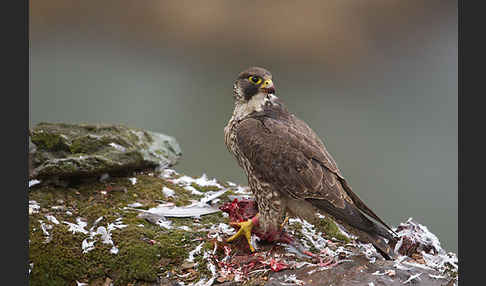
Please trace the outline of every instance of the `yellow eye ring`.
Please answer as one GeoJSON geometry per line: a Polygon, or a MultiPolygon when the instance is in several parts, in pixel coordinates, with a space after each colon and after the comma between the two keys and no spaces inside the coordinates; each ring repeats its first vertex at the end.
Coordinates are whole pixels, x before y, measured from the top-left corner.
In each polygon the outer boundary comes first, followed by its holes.
{"type": "Polygon", "coordinates": [[[262,78],[257,76],[251,76],[247,79],[250,79],[248,80],[254,84],[258,84],[257,85],[261,83],[262,82],[262,78]]]}

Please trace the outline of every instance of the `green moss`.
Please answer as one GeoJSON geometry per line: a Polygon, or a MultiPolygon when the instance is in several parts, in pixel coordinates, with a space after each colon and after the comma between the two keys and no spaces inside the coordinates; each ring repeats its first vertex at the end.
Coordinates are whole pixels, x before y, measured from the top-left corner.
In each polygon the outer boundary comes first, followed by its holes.
{"type": "Polygon", "coordinates": [[[88,271],[87,267],[83,260],[80,244],[81,239],[80,235],[74,235],[66,230],[68,229],[62,226],[53,228],[50,232],[52,237],[52,241],[45,244],[45,239],[38,223],[33,223],[31,227],[29,251],[29,261],[35,265],[30,276],[30,285],[66,285],[66,281],[75,281],[83,278],[88,271]],[[32,231],[34,227],[37,231],[32,231]]]}
{"type": "Polygon", "coordinates": [[[223,216],[219,213],[213,213],[215,214],[211,214],[203,216],[202,216],[201,220],[201,224],[206,225],[218,224],[222,222],[226,222],[227,219],[223,218],[223,216]]]}
{"type": "Polygon", "coordinates": [[[72,154],[81,153],[93,153],[97,151],[104,146],[104,142],[103,142],[97,138],[89,136],[82,136],[74,139],[69,147],[70,151],[72,154]]]}
{"type": "MultiPolygon", "coordinates": [[[[30,241],[29,258],[34,265],[30,278],[31,285],[58,285],[75,284],[75,281],[91,281],[108,277],[112,278],[116,285],[125,285],[134,281],[155,281],[158,275],[164,275],[170,271],[177,271],[189,252],[200,244],[200,239],[207,234],[196,229],[192,218],[171,218],[174,228],[167,231],[138,217],[138,212],[122,211],[130,202],[139,201],[147,208],[156,206],[160,200],[170,200],[179,205],[189,204],[191,199],[201,198],[163,179],[142,174],[135,176],[138,182],[134,185],[125,177],[113,177],[104,182],[95,180],[68,188],[48,186],[41,186],[32,190],[29,194],[29,200],[36,200],[41,208],[40,213],[29,216],[30,241]],[[68,226],[63,221],[74,222],[78,216],[87,220],[88,225],[86,229],[90,228],[95,220],[102,216],[105,218],[98,225],[105,226],[120,217],[128,227],[112,231],[112,239],[120,251],[117,255],[110,253],[111,245],[106,245],[96,240],[95,248],[87,253],[82,253],[81,244],[87,235],[79,233],[73,234],[68,231],[68,226]],[[53,214],[61,223],[50,230],[52,242],[45,243],[45,237],[41,230],[39,220],[46,222],[45,214],[53,214]],[[176,191],[176,198],[166,198],[162,192],[164,185],[176,191]],[[66,208],[62,211],[54,211],[49,207],[61,204],[66,208]],[[177,226],[187,226],[194,230],[189,232],[177,228],[177,226]],[[65,210],[71,211],[74,215],[66,215],[65,210]],[[160,260],[166,261],[162,267],[160,260]]],[[[219,213],[201,217],[200,224],[205,225],[218,223],[225,220],[219,213]]],[[[211,274],[201,256],[197,256],[196,261],[201,263],[198,269],[198,277],[211,274]]],[[[213,245],[209,241],[203,246],[203,250],[213,250],[213,245]]]]}
{"type": "MultiPolygon", "coordinates": [[[[198,221],[202,226],[194,226],[194,218],[171,218],[173,229],[165,229],[150,223],[138,217],[139,212],[124,209],[129,203],[140,202],[146,208],[155,207],[161,201],[169,201],[179,206],[185,205],[201,197],[163,178],[151,176],[142,173],[135,175],[137,182],[134,186],[126,177],[111,177],[102,183],[95,179],[72,187],[37,186],[29,191],[29,200],[36,200],[41,208],[39,213],[29,216],[30,241],[29,262],[34,264],[30,279],[30,285],[75,285],[75,281],[84,282],[102,281],[109,276],[116,285],[122,285],[155,282],[158,277],[163,277],[170,273],[182,275],[187,274],[188,270],[181,267],[191,250],[204,241],[201,254],[194,257],[197,265],[185,283],[193,283],[202,278],[212,277],[206,260],[202,254],[207,251],[213,253],[214,242],[200,239],[206,237],[207,232],[199,229],[229,221],[219,213],[202,216],[198,221]],[[104,218],[98,225],[103,227],[121,217],[126,227],[122,229],[116,229],[111,232],[113,243],[120,249],[117,254],[110,253],[111,245],[96,241],[94,250],[82,254],[82,242],[88,235],[79,233],[73,234],[68,231],[68,226],[62,221],[75,222],[76,218],[81,217],[87,220],[87,230],[93,226],[93,222],[102,216],[104,218]],[[45,237],[40,227],[39,219],[47,223],[46,214],[53,214],[61,223],[49,231],[52,240],[45,244],[45,237]],[[164,186],[174,190],[176,197],[165,197],[162,191],[164,186]],[[62,205],[66,209],[58,212],[50,208],[55,205],[62,205]],[[179,229],[180,226],[188,226],[190,231],[179,229]],[[72,215],[67,215],[64,210],[72,211],[72,215]]],[[[323,218],[316,227],[327,236],[347,241],[333,222],[323,218]]],[[[304,239],[300,231],[301,226],[298,222],[287,226],[297,239],[304,239]]],[[[222,201],[229,201],[229,197],[234,191],[229,191],[221,197],[222,201]]],[[[217,255],[224,256],[223,247],[218,247],[217,255]]],[[[212,188],[204,189],[197,186],[200,191],[217,190],[212,188]]],[[[258,283],[264,280],[251,280],[258,283]]]]}
{"type": "Polygon", "coordinates": [[[334,221],[328,217],[326,217],[323,219],[318,220],[315,224],[316,229],[321,232],[328,238],[334,238],[344,242],[349,243],[350,239],[340,231],[338,227],[334,221]]]}
{"type": "Polygon", "coordinates": [[[221,190],[220,189],[219,187],[215,186],[201,186],[195,183],[191,183],[191,186],[198,190],[202,192],[217,191],[221,190]]]}
{"type": "MultiPolygon", "coordinates": [[[[113,232],[112,237],[119,250],[118,254],[110,254],[111,245],[103,244],[99,241],[95,242],[96,248],[84,254],[81,249],[81,242],[87,236],[82,234],[74,235],[67,231],[67,227],[53,227],[51,243],[43,243],[44,237],[38,234],[31,237],[30,252],[30,262],[35,263],[30,279],[31,285],[64,285],[68,282],[87,280],[91,281],[97,278],[108,276],[114,278],[116,285],[125,285],[133,280],[155,281],[159,272],[157,263],[161,257],[178,257],[182,255],[182,250],[172,252],[167,250],[175,247],[168,247],[169,244],[157,244],[151,245],[141,239],[147,232],[137,230],[133,231],[133,227],[113,232]]],[[[175,244],[175,238],[169,242],[175,244]]]]}
{"type": "MultiPolygon", "coordinates": [[[[104,268],[103,272],[108,270],[110,276],[113,277],[117,285],[125,285],[129,282],[135,280],[152,281],[156,281],[158,270],[157,263],[159,259],[158,258],[161,254],[160,248],[154,245],[150,245],[142,241],[138,242],[132,240],[128,240],[124,240],[120,242],[119,247],[120,251],[116,256],[116,259],[106,270],[104,268]]],[[[112,254],[109,255],[115,256],[112,254]]]]}
{"type": "Polygon", "coordinates": [[[46,132],[42,132],[42,130],[36,132],[32,132],[31,140],[39,149],[50,150],[63,149],[62,146],[62,139],[60,135],[56,134],[50,134],[46,132]]]}

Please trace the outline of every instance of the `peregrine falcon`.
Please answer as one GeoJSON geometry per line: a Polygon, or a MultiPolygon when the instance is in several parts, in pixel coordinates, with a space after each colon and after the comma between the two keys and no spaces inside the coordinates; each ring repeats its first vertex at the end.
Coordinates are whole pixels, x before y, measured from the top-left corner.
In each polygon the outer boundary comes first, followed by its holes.
{"type": "Polygon", "coordinates": [[[392,249],[396,242],[393,230],[376,215],[353,191],[341,173],[336,163],[325,147],[322,141],[308,125],[287,110],[283,103],[276,95],[271,73],[264,68],[252,67],[239,74],[233,86],[233,94],[235,103],[233,115],[224,129],[225,143],[230,152],[234,155],[239,164],[245,171],[248,178],[248,183],[257,203],[258,214],[247,221],[238,223],[239,231],[227,241],[232,241],[241,236],[246,236],[251,251],[255,251],[250,240],[252,228],[257,225],[265,234],[265,240],[276,241],[282,232],[282,223],[287,216],[299,217],[314,222],[319,219],[318,213],[329,216],[344,227],[361,241],[372,244],[385,259],[391,259],[395,256],[392,249]],[[367,216],[378,222],[371,221],[367,216]]]}

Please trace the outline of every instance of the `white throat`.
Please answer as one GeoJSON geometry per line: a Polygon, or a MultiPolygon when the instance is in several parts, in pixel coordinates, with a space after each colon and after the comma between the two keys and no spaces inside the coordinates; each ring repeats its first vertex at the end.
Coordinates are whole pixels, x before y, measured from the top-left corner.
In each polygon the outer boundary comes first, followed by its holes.
{"type": "Polygon", "coordinates": [[[258,112],[263,111],[263,105],[268,104],[273,105],[275,100],[277,99],[276,95],[270,94],[259,93],[255,95],[247,102],[236,101],[233,116],[237,120],[242,118],[254,112],[258,112]]]}

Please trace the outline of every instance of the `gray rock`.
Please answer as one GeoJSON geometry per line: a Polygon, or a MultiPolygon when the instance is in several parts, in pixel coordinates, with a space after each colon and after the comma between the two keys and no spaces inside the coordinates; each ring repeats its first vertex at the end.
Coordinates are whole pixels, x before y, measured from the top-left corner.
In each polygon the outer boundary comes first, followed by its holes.
{"type": "Polygon", "coordinates": [[[339,285],[343,286],[360,285],[427,285],[434,286],[445,285],[452,281],[453,284],[456,279],[447,278],[440,273],[432,269],[426,269],[422,267],[408,265],[406,268],[398,268],[394,266],[395,261],[378,260],[374,263],[370,263],[364,255],[354,256],[352,260],[345,261],[337,265],[321,271],[316,266],[310,267],[305,267],[295,270],[288,270],[272,273],[269,277],[267,286],[286,285],[306,285],[310,286],[317,285],[339,285]]]}
{"type": "Polygon", "coordinates": [[[179,144],[173,137],[137,128],[130,128],[120,125],[86,124],[41,123],[30,129],[29,148],[29,177],[38,179],[53,177],[63,178],[81,176],[96,176],[106,173],[161,167],[169,167],[175,165],[182,154],[179,144]]]}

